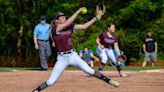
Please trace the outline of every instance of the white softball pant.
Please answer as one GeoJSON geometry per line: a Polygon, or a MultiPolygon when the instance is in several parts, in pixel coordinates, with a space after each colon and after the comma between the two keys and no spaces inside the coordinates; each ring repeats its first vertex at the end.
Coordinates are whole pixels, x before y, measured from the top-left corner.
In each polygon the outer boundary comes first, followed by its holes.
{"type": "Polygon", "coordinates": [[[109,63],[113,64],[111,63],[114,63],[116,66],[116,58],[114,54],[113,49],[106,48],[102,49],[98,46],[97,45],[96,51],[101,60],[102,63],[105,64],[107,63],[108,57],[109,59],[109,63]]]}
{"type": "Polygon", "coordinates": [[[80,58],[78,54],[74,51],[72,53],[68,54],[58,54],[57,59],[57,61],[48,80],[46,82],[48,86],[50,86],[54,83],[56,82],[56,81],[59,77],[64,71],[67,66],[72,65],[77,67],[86,73],[92,75],[94,75],[95,71],[96,70],[94,70],[88,66],[88,64],[80,58]]]}

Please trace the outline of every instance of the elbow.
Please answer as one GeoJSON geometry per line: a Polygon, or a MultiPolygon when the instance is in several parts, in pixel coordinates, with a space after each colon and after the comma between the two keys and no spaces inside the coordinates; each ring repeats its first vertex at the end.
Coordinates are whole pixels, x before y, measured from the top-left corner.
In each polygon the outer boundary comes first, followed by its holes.
{"type": "Polygon", "coordinates": [[[101,44],[99,40],[96,40],[96,43],[99,47],[101,44]]]}

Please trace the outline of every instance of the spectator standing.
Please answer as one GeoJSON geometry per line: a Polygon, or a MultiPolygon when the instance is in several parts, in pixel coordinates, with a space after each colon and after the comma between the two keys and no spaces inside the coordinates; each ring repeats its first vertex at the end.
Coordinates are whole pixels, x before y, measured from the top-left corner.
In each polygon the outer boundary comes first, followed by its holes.
{"type": "Polygon", "coordinates": [[[157,45],[156,39],[153,37],[151,31],[148,31],[146,36],[143,41],[144,42],[143,46],[143,50],[145,54],[144,59],[144,61],[142,65],[143,67],[146,66],[147,61],[150,61],[151,58],[152,62],[152,66],[155,66],[156,59],[157,45]]]}

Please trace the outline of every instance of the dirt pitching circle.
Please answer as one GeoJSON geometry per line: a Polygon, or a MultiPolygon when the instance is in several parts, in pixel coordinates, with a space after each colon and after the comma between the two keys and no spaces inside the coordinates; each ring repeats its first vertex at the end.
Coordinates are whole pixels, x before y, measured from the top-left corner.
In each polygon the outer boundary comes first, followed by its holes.
{"type": "MultiPolygon", "coordinates": [[[[120,87],[116,88],[111,86],[104,82],[98,79],[88,75],[81,71],[70,71],[66,70],[60,77],[55,84],[42,91],[43,92],[163,92],[164,90],[164,70],[162,69],[160,70],[155,70],[135,71],[125,71],[126,75],[127,73],[129,75],[126,77],[119,77],[118,73],[115,71],[104,71],[103,74],[111,78],[112,79],[116,80],[120,83],[120,87]]],[[[1,72],[0,75],[0,92],[30,92],[41,83],[48,79],[51,73],[51,71],[15,71],[13,72],[1,72]]]]}

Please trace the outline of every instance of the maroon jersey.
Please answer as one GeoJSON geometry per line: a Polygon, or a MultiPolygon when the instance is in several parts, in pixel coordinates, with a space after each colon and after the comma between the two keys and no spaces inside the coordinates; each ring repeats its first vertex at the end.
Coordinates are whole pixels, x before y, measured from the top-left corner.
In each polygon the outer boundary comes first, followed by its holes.
{"type": "Polygon", "coordinates": [[[56,27],[58,26],[54,26],[52,29],[52,36],[53,40],[55,43],[56,47],[58,51],[58,52],[62,52],[67,51],[73,49],[72,38],[72,36],[74,25],[71,25],[66,28],[58,32],[57,33],[56,27]]]}
{"type": "Polygon", "coordinates": [[[100,43],[106,47],[104,48],[108,48],[112,47],[112,45],[116,42],[118,42],[118,38],[116,34],[110,35],[106,32],[104,32],[99,35],[100,43]]]}

